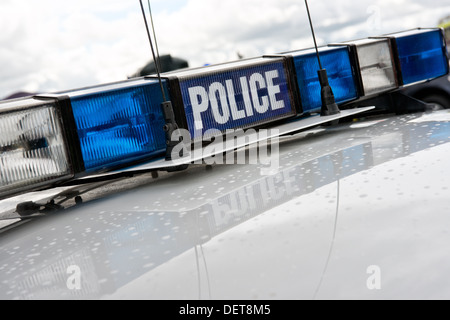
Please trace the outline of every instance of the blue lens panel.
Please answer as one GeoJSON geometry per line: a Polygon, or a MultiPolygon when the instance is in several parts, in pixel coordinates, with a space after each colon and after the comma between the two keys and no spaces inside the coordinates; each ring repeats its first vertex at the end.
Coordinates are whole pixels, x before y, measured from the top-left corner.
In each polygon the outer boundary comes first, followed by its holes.
{"type": "Polygon", "coordinates": [[[148,84],[109,91],[99,92],[71,98],[71,103],[75,120],[85,167],[86,171],[94,171],[131,164],[135,161],[164,153],[165,147],[165,135],[163,129],[164,121],[161,106],[163,99],[158,82],[148,80],[148,84]]]}
{"type": "Polygon", "coordinates": [[[437,29],[424,32],[419,30],[417,34],[396,37],[402,75],[404,85],[410,84],[421,81],[439,77],[448,73],[448,64],[445,52],[446,52],[444,41],[441,30],[437,29]]]}
{"type": "MultiPolygon", "coordinates": [[[[327,71],[329,82],[335,97],[336,103],[343,103],[357,98],[358,96],[355,79],[347,47],[337,47],[335,48],[320,48],[320,56],[322,65],[327,71]]],[[[319,112],[322,104],[321,99],[321,88],[317,72],[320,69],[315,51],[308,50],[304,52],[300,51],[290,54],[293,56],[301,98],[303,110],[303,112],[319,112]]]]}
{"type": "Polygon", "coordinates": [[[212,128],[223,132],[229,129],[243,129],[295,115],[295,108],[289,88],[288,73],[282,60],[277,60],[280,62],[263,63],[259,65],[232,67],[223,66],[220,70],[211,71],[205,70],[203,74],[187,75],[179,80],[188,128],[193,139],[197,139],[201,137],[206,137],[205,133],[212,128]]]}

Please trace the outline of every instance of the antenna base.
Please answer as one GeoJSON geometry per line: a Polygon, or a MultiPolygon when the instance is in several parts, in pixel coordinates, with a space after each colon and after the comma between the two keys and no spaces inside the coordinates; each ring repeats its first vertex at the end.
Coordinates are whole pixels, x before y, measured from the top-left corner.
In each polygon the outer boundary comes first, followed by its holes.
{"type": "Polygon", "coordinates": [[[174,148],[180,141],[172,141],[173,132],[179,128],[176,122],[171,101],[166,101],[161,104],[162,109],[165,122],[163,129],[165,133],[166,147],[166,152],[165,159],[168,161],[172,160],[172,152],[174,148]]]}
{"type": "Polygon", "coordinates": [[[319,80],[321,87],[321,102],[322,100],[321,116],[326,116],[338,114],[341,112],[335,101],[335,98],[332,90],[329,84],[326,69],[322,69],[318,71],[319,80]]]}

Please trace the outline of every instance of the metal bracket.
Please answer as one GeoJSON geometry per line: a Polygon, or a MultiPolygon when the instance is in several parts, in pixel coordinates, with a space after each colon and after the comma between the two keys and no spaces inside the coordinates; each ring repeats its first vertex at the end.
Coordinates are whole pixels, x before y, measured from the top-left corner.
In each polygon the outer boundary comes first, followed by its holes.
{"type": "MultiPolygon", "coordinates": [[[[165,131],[166,148],[165,161],[172,161],[172,152],[175,146],[179,144],[182,141],[172,141],[173,132],[179,128],[175,120],[175,117],[171,101],[166,101],[161,104],[165,123],[163,127],[164,133],[165,131]]],[[[175,171],[179,171],[187,169],[189,165],[187,164],[174,167],[170,167],[167,171],[171,172],[175,171]]],[[[182,153],[181,157],[185,156],[182,153]]]]}

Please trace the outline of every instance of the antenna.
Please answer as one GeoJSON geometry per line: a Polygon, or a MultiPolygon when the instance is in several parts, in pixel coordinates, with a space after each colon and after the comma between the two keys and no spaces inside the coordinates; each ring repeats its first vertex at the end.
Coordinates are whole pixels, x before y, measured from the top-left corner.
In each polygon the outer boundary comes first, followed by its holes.
{"type": "Polygon", "coordinates": [[[319,53],[315,35],[312,21],[308,5],[307,0],[305,0],[305,3],[309,21],[317,57],[320,70],[317,71],[321,88],[321,98],[322,102],[321,115],[323,116],[334,115],[340,113],[340,111],[335,101],[334,95],[330,86],[329,83],[326,70],[322,66],[319,53]]]}
{"type": "Polygon", "coordinates": [[[163,71],[161,64],[161,60],[159,51],[158,44],[157,40],[156,35],[153,19],[151,7],[150,0],[148,0],[148,7],[150,18],[152,28],[153,32],[153,38],[155,39],[155,43],[157,58],[158,61],[156,62],[155,60],[155,64],[158,63],[158,65],[159,69],[162,73],[163,71]]]}
{"type": "MultiPolygon", "coordinates": [[[[147,20],[144,8],[142,2],[142,0],[140,0],[141,11],[142,11],[144,21],[148,38],[150,46],[153,59],[155,63],[155,67],[160,86],[164,102],[168,102],[162,83],[162,82],[159,65],[158,61],[159,61],[159,57],[158,55],[158,59],[156,57],[152,39],[151,36],[147,20]]],[[[153,28],[153,33],[155,36],[155,32],[153,28]]],[[[153,18],[152,20],[152,26],[153,24],[153,18]]],[[[155,44],[156,42],[156,36],[155,38],[155,44]]],[[[149,0],[149,4],[150,6],[150,2],[149,0]]],[[[151,15],[151,10],[150,13],[151,15]]]]}
{"type": "MultiPolygon", "coordinates": [[[[173,141],[171,139],[174,131],[178,129],[178,126],[176,122],[172,104],[170,100],[167,99],[162,82],[160,61],[159,50],[158,51],[158,57],[156,57],[152,39],[149,28],[142,0],[139,0],[141,9],[143,16],[147,33],[148,38],[150,45],[156,71],[160,86],[163,99],[163,103],[161,105],[164,118],[165,122],[163,129],[165,133],[166,145],[166,152],[165,159],[168,161],[172,160],[172,154],[173,148],[180,142],[173,141]]],[[[154,27],[150,4],[150,0],[148,0],[149,10],[152,24],[154,39],[157,47],[156,35],[154,27]]]]}

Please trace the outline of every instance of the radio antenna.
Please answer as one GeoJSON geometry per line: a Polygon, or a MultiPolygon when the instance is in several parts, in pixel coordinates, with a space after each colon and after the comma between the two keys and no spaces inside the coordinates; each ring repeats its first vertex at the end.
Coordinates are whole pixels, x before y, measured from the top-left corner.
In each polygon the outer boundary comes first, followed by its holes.
{"type": "Polygon", "coordinates": [[[318,61],[319,66],[319,70],[317,71],[321,88],[321,98],[322,102],[321,115],[323,116],[334,115],[340,113],[340,111],[335,101],[334,95],[330,86],[329,83],[326,70],[322,66],[318,48],[315,35],[312,21],[308,5],[307,0],[305,0],[306,9],[311,30],[318,61]]]}
{"type": "Polygon", "coordinates": [[[155,44],[157,59],[157,63],[155,60],[155,64],[158,63],[158,65],[160,72],[164,72],[163,71],[161,64],[161,57],[159,51],[154,24],[154,22],[151,7],[150,0],[148,0],[148,7],[150,18],[153,34],[153,39],[155,40],[155,44]]]}
{"type": "MultiPolygon", "coordinates": [[[[145,25],[148,38],[151,50],[152,55],[155,65],[155,67],[160,86],[164,102],[168,102],[163,86],[161,77],[161,73],[158,62],[160,60],[156,58],[156,57],[152,39],[144,8],[142,1],[143,0],[139,0],[142,12],[145,25]]],[[[153,34],[155,34],[154,29],[153,30],[153,34]]],[[[156,43],[156,39],[155,37],[155,41],[156,43]]]]}
{"type": "MultiPolygon", "coordinates": [[[[158,52],[158,57],[156,57],[152,39],[143,4],[141,0],[139,0],[141,9],[143,16],[145,24],[147,34],[150,45],[151,50],[156,71],[163,99],[161,106],[165,122],[163,129],[165,133],[166,147],[166,152],[165,159],[168,161],[172,160],[172,152],[174,148],[180,141],[172,141],[173,132],[179,128],[176,122],[172,104],[170,100],[168,100],[163,86],[161,74],[161,66],[160,62],[159,49],[158,52]]],[[[155,32],[152,15],[150,7],[150,0],[148,0],[149,9],[150,13],[153,30],[154,39],[157,48],[156,34],[155,32]]]]}

